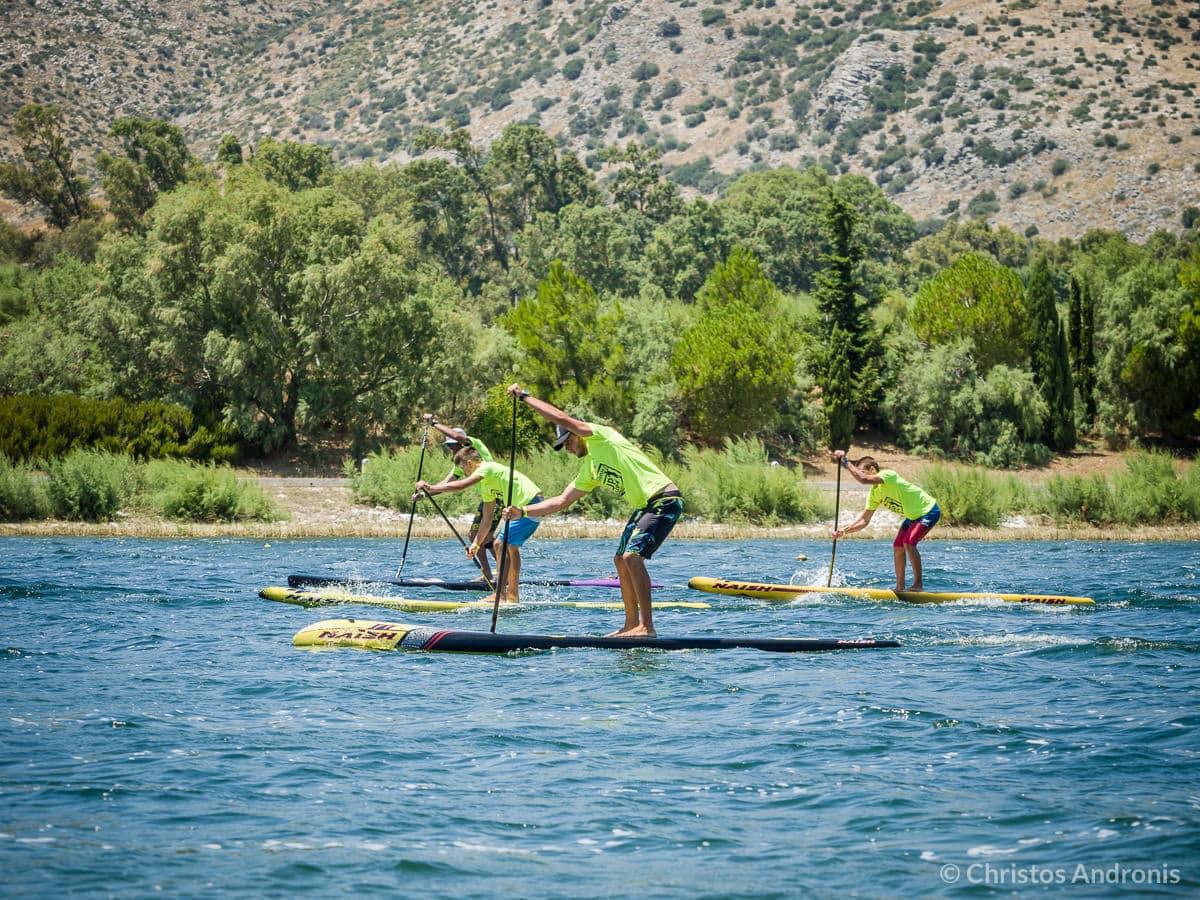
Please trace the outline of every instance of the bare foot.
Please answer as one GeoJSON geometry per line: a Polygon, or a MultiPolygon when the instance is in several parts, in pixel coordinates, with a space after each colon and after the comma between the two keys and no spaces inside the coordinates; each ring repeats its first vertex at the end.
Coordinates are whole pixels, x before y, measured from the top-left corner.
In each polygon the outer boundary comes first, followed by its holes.
{"type": "Polygon", "coordinates": [[[899,585],[894,588],[894,592],[898,593],[902,592],[906,590],[904,586],[903,585],[899,585]]]}
{"type": "Polygon", "coordinates": [[[493,593],[479,601],[482,605],[483,604],[495,603],[496,598],[496,594],[493,593]]]}
{"type": "Polygon", "coordinates": [[[652,629],[648,629],[643,626],[638,625],[628,629],[619,630],[606,635],[606,637],[656,637],[656,632],[652,629]]]}
{"type": "Polygon", "coordinates": [[[908,590],[915,592],[923,592],[923,585],[919,583],[915,583],[910,586],[908,590]]]}

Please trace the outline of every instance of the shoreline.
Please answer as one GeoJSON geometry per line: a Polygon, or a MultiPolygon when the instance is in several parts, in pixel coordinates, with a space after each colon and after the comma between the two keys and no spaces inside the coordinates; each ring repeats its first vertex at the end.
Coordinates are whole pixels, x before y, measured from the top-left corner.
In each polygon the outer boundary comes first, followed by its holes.
{"type": "MultiPolygon", "coordinates": [[[[407,530],[407,516],[375,508],[372,521],[322,522],[293,520],[270,523],[201,523],[179,522],[153,517],[129,516],[113,522],[93,523],[54,520],[23,523],[0,523],[0,537],[73,537],[167,539],[224,538],[275,539],[403,539],[407,530]]],[[[1200,541],[1200,524],[1161,526],[1124,527],[1068,526],[1020,523],[995,528],[939,526],[924,540],[935,542],[960,540],[971,541],[1071,540],[1090,541],[1200,541]]],[[[684,521],[672,533],[673,540],[798,539],[829,542],[829,523],[766,526],[684,521]]],[[[614,520],[547,520],[539,529],[538,536],[551,539],[616,539],[625,523],[614,520]]],[[[423,539],[453,539],[442,520],[418,517],[413,522],[412,536],[423,539]]],[[[891,539],[894,526],[870,528],[840,540],[847,541],[891,539]]],[[[469,518],[461,523],[466,528],[469,518]]]]}

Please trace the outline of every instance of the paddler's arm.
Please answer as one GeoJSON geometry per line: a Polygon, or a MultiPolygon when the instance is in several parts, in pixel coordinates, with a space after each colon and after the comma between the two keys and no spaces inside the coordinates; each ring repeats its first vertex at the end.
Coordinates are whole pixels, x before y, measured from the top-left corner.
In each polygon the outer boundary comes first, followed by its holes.
{"type": "Polygon", "coordinates": [[[883,484],[883,479],[879,475],[867,472],[851,463],[844,450],[834,450],[833,455],[836,462],[844,467],[859,483],[866,484],[883,484]]]}
{"type": "Polygon", "coordinates": [[[430,413],[425,413],[423,416],[424,421],[433,427],[446,438],[461,443],[463,440],[463,436],[452,429],[442,424],[430,413]]]}
{"type": "Polygon", "coordinates": [[[460,491],[470,487],[482,480],[482,474],[476,473],[464,478],[452,481],[443,481],[436,484],[431,484],[423,480],[417,482],[412,499],[416,500],[426,493],[430,495],[460,491]]]}
{"type": "Polygon", "coordinates": [[[527,516],[538,518],[551,515],[568,507],[586,495],[586,492],[580,490],[572,484],[556,497],[523,507],[516,506],[505,508],[503,518],[514,520],[527,516]]]}
{"type": "Polygon", "coordinates": [[[582,438],[590,437],[593,433],[588,424],[569,415],[560,409],[549,403],[532,396],[529,392],[521,388],[519,384],[514,383],[508,387],[507,393],[519,399],[544,418],[552,423],[572,432],[582,438]]]}
{"type": "Polygon", "coordinates": [[[866,527],[872,519],[874,511],[873,509],[866,509],[860,515],[856,521],[845,527],[832,532],[832,537],[837,538],[841,538],[847,534],[859,531],[866,527]]]}
{"type": "Polygon", "coordinates": [[[483,505],[479,527],[476,533],[477,537],[467,548],[467,556],[472,559],[482,549],[482,545],[479,541],[479,536],[487,536],[490,530],[496,506],[496,500],[485,502],[483,505]]]}

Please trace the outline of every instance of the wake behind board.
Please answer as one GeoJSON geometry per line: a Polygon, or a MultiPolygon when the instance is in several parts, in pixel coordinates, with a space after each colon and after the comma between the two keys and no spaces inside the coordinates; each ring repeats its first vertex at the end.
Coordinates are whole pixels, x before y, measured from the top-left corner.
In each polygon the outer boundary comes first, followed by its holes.
{"type": "MultiPolygon", "coordinates": [[[[375,606],[406,612],[445,612],[463,609],[493,609],[492,601],[442,601],[353,593],[333,590],[307,591],[281,587],[266,587],[259,592],[259,596],[265,599],[305,606],[322,606],[352,604],[375,606]]],[[[533,603],[502,604],[501,609],[526,609],[538,606],[551,606],[584,609],[623,609],[623,604],[619,602],[550,600],[533,603]]],[[[711,604],[692,601],[664,601],[653,603],[653,609],[709,609],[711,604]]]]}
{"type": "MultiPolygon", "coordinates": [[[[375,580],[306,575],[288,575],[288,585],[293,588],[316,587],[344,587],[362,584],[371,584],[404,587],[427,587],[453,591],[473,591],[486,592],[491,590],[483,580],[455,581],[433,577],[414,577],[394,579],[375,580]]],[[[620,588],[619,580],[615,578],[575,579],[534,579],[521,580],[522,586],[575,587],[597,587],[620,588]]],[[[663,587],[658,583],[652,583],[652,587],[663,587]]]]}
{"type": "Polygon", "coordinates": [[[932,604],[974,599],[997,600],[1014,603],[1056,605],[1094,605],[1092,598],[1060,595],[961,592],[931,592],[895,591],[887,589],[810,586],[759,583],[707,577],[693,577],[688,583],[689,588],[710,593],[773,600],[791,601],[808,594],[839,594],[876,601],[900,601],[917,604],[932,604]]]}
{"type": "Polygon", "coordinates": [[[293,639],[293,646],[309,648],[346,647],[380,650],[399,650],[500,654],[518,651],[569,648],[689,650],[750,649],[778,652],[788,652],[891,648],[900,646],[897,641],[868,639],[852,640],[781,638],[772,639],[696,637],[664,638],[634,638],[557,635],[495,634],[485,632],[455,631],[368,620],[337,619],[318,622],[297,632],[293,639]]]}

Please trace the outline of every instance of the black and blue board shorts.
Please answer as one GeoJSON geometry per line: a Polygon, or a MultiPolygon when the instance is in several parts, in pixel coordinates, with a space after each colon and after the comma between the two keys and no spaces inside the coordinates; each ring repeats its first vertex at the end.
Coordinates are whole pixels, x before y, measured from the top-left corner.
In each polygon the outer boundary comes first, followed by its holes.
{"type": "Polygon", "coordinates": [[[683,497],[678,489],[660,492],[650,499],[646,506],[633,512],[624,528],[616,555],[632,553],[648,561],[665,540],[683,513],[683,497]]]}

